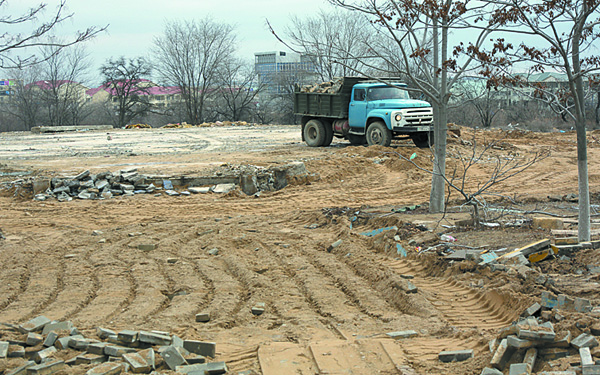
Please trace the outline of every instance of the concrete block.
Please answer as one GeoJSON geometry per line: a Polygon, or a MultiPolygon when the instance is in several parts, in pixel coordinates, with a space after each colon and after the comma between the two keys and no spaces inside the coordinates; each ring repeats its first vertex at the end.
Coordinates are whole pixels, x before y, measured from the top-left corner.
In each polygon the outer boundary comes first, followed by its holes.
{"type": "Polygon", "coordinates": [[[210,321],[210,313],[197,313],[195,317],[196,322],[201,322],[205,323],[210,321]]]}
{"type": "Polygon", "coordinates": [[[7,353],[7,358],[21,358],[25,357],[25,349],[23,346],[17,345],[9,345],[9,347],[7,353]]]}
{"type": "Polygon", "coordinates": [[[120,374],[124,371],[124,367],[122,363],[107,362],[93,368],[87,371],[85,375],[116,375],[120,374]]]}
{"type": "Polygon", "coordinates": [[[233,183],[228,183],[226,184],[219,184],[213,187],[212,189],[213,193],[221,193],[225,194],[230,192],[235,189],[235,184],[233,183]]]}
{"type": "Polygon", "coordinates": [[[568,349],[564,348],[540,348],[538,354],[546,360],[556,360],[556,359],[568,357],[570,354],[568,349]]]}
{"type": "Polygon", "coordinates": [[[589,347],[584,347],[579,349],[579,352],[581,360],[581,365],[584,366],[594,365],[595,363],[592,357],[589,347]]]}
{"type": "Polygon", "coordinates": [[[575,245],[579,243],[578,238],[579,237],[565,237],[561,238],[556,238],[555,241],[555,245],[575,245]]]}
{"type": "Polygon", "coordinates": [[[129,345],[134,344],[139,341],[139,333],[138,331],[128,330],[124,330],[119,332],[118,331],[117,337],[118,341],[124,344],[129,345]]]}
{"type": "Polygon", "coordinates": [[[406,293],[409,294],[413,294],[418,292],[418,289],[411,281],[407,280],[406,283],[406,293]]]}
{"type": "Polygon", "coordinates": [[[35,333],[31,332],[27,334],[26,341],[26,345],[31,346],[35,346],[43,342],[44,338],[42,335],[35,333]]]}
{"type": "Polygon", "coordinates": [[[33,357],[33,358],[36,363],[40,363],[42,362],[53,355],[53,354],[57,352],[56,348],[53,346],[46,348],[35,353],[33,357]]]}
{"type": "Polygon", "coordinates": [[[567,334],[561,338],[557,337],[553,343],[552,344],[553,347],[567,348],[571,346],[570,345],[572,338],[570,330],[567,334]]]}
{"type": "Polygon", "coordinates": [[[172,335],[171,337],[172,341],[171,346],[179,347],[183,348],[184,342],[181,338],[175,335],[172,335]]]}
{"type": "Polygon", "coordinates": [[[93,343],[89,343],[88,347],[87,348],[87,352],[90,353],[100,355],[104,355],[104,351],[105,347],[111,345],[111,343],[103,342],[95,342],[93,343]]]}
{"type": "Polygon", "coordinates": [[[487,367],[483,369],[480,375],[503,375],[502,371],[496,370],[498,369],[490,368],[487,367]]]}
{"type": "Polygon", "coordinates": [[[498,346],[490,362],[490,365],[495,368],[502,371],[505,367],[516,350],[512,347],[508,347],[507,339],[503,339],[498,346]]]}
{"type": "Polygon", "coordinates": [[[204,356],[214,358],[216,353],[216,343],[212,342],[206,342],[191,340],[185,340],[183,347],[190,352],[204,356]]]}
{"type": "Polygon", "coordinates": [[[178,366],[176,369],[177,372],[183,374],[187,374],[191,375],[194,374],[216,375],[223,374],[227,373],[228,369],[225,362],[210,362],[212,363],[199,364],[184,366],[178,366]]]}
{"type": "Polygon", "coordinates": [[[175,346],[169,346],[160,353],[161,356],[164,360],[167,365],[171,370],[175,370],[179,366],[187,364],[186,360],[184,358],[180,353],[175,346]]]}
{"type": "Polygon", "coordinates": [[[261,303],[256,303],[251,309],[252,314],[257,316],[262,315],[265,311],[265,303],[259,302],[261,303]]]}
{"type": "Polygon", "coordinates": [[[525,357],[524,355],[523,363],[527,364],[531,370],[532,371],[535,366],[536,360],[537,360],[538,350],[535,348],[529,348],[526,352],[525,357]]]}
{"type": "Polygon", "coordinates": [[[83,365],[98,364],[103,363],[107,361],[107,357],[103,355],[101,355],[90,353],[85,353],[80,355],[75,358],[75,365],[83,365]]]}
{"type": "Polygon", "coordinates": [[[588,366],[582,366],[582,375],[600,375],[600,365],[590,365],[588,366]]]}
{"type": "Polygon", "coordinates": [[[509,370],[509,375],[530,375],[531,373],[531,369],[528,364],[520,363],[514,363],[516,364],[511,364],[509,370]]]}
{"type": "Polygon", "coordinates": [[[60,322],[53,322],[46,324],[43,328],[42,334],[46,336],[49,332],[56,331],[60,331],[64,330],[69,331],[74,327],[72,322],[70,321],[64,321],[60,322]]]}
{"type": "Polygon", "coordinates": [[[61,360],[50,362],[46,362],[38,365],[32,366],[27,369],[27,375],[48,375],[56,373],[62,370],[65,366],[65,362],[61,360]]]}
{"type": "Polygon", "coordinates": [[[555,332],[545,331],[538,331],[523,329],[517,331],[517,336],[518,338],[526,340],[541,341],[554,341],[556,336],[555,332]]]}
{"type": "Polygon", "coordinates": [[[406,331],[399,331],[386,333],[387,336],[392,338],[395,339],[401,339],[410,338],[418,335],[417,331],[412,330],[408,330],[406,331]]]}
{"type": "Polygon", "coordinates": [[[55,340],[54,346],[58,349],[63,350],[68,348],[69,347],[69,343],[71,339],[71,337],[67,337],[62,337],[55,340]]]}
{"type": "Polygon", "coordinates": [[[123,354],[132,353],[137,351],[136,349],[132,348],[125,347],[113,345],[109,345],[104,348],[104,355],[116,357],[122,357],[123,354]]]}
{"type": "Polygon", "coordinates": [[[55,331],[49,333],[43,343],[43,346],[48,347],[53,346],[58,337],[58,335],[55,331]]]}
{"type": "Polygon", "coordinates": [[[124,354],[123,358],[130,366],[131,371],[134,373],[147,373],[155,369],[155,354],[153,349],[147,349],[136,353],[132,353],[124,354]]]}
{"type": "Polygon", "coordinates": [[[565,310],[573,310],[574,308],[574,300],[571,298],[563,294],[562,294],[558,296],[558,302],[557,307],[558,307],[565,310]]]}
{"type": "Polygon", "coordinates": [[[537,375],[576,375],[576,372],[571,370],[566,370],[568,371],[546,371],[538,373],[537,375]]]}
{"type": "Polygon", "coordinates": [[[18,367],[7,372],[6,371],[6,375],[25,375],[27,374],[27,370],[28,368],[36,365],[37,364],[33,361],[27,361],[26,363],[18,367]]]}
{"type": "Polygon", "coordinates": [[[510,335],[516,335],[517,333],[517,326],[513,324],[511,325],[500,329],[499,336],[497,336],[501,339],[507,338],[510,335]]]}
{"type": "Polygon", "coordinates": [[[0,341],[0,358],[6,358],[8,353],[9,346],[9,342],[5,341],[0,341]]]}
{"type": "Polygon", "coordinates": [[[86,351],[89,345],[89,340],[82,337],[77,336],[72,336],[69,341],[68,346],[73,349],[82,351],[86,351]]]}
{"type": "Polygon", "coordinates": [[[530,340],[518,338],[518,337],[513,335],[509,335],[506,339],[507,339],[507,342],[508,346],[517,349],[523,349],[530,348],[536,345],[536,342],[530,340]]]}
{"type": "Polygon", "coordinates": [[[189,355],[184,357],[189,365],[200,364],[206,363],[206,357],[199,355],[189,355]]]}
{"type": "Polygon", "coordinates": [[[195,194],[205,194],[210,192],[210,187],[188,187],[188,191],[195,194]]]}
{"type": "Polygon", "coordinates": [[[171,337],[168,335],[144,331],[139,331],[139,341],[141,342],[148,343],[154,345],[165,345],[167,346],[171,344],[171,337]]]}
{"type": "Polygon", "coordinates": [[[541,309],[542,306],[538,303],[537,302],[535,303],[524,311],[524,312],[520,315],[525,317],[532,316],[536,315],[541,309]]]}
{"type": "Polygon", "coordinates": [[[110,343],[120,345],[121,343],[118,339],[118,338],[117,334],[113,335],[109,335],[106,340],[110,343]]]}
{"type": "Polygon", "coordinates": [[[579,349],[585,347],[592,348],[598,346],[599,344],[597,340],[594,336],[591,335],[586,333],[583,333],[571,341],[571,345],[577,349],[579,349]]]}
{"type": "Polygon", "coordinates": [[[51,320],[44,316],[38,316],[19,326],[18,327],[18,328],[21,333],[25,333],[42,331],[43,329],[47,324],[51,322],[51,320]]]}
{"type": "Polygon", "coordinates": [[[473,357],[473,349],[468,350],[448,351],[443,351],[439,353],[438,358],[443,362],[456,362],[463,361],[469,359],[473,357]]]}

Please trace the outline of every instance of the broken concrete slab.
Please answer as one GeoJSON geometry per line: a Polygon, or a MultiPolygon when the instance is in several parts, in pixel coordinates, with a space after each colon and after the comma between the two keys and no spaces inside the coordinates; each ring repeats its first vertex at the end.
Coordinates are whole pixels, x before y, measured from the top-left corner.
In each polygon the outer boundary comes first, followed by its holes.
{"type": "Polygon", "coordinates": [[[446,351],[440,352],[438,356],[439,360],[443,362],[455,362],[464,361],[473,357],[473,348],[468,350],[446,351]]]}
{"type": "Polygon", "coordinates": [[[571,341],[571,345],[575,348],[578,349],[585,347],[592,348],[598,346],[599,344],[596,338],[593,336],[587,333],[583,333],[571,341]]]}
{"type": "Polygon", "coordinates": [[[225,184],[221,184],[215,185],[212,189],[212,193],[224,194],[228,193],[234,190],[236,186],[234,183],[229,183],[225,184]]]}
{"type": "Polygon", "coordinates": [[[27,375],[48,375],[56,373],[62,370],[65,366],[65,362],[61,360],[56,360],[58,361],[46,362],[38,365],[32,366],[27,369],[27,375]]]}

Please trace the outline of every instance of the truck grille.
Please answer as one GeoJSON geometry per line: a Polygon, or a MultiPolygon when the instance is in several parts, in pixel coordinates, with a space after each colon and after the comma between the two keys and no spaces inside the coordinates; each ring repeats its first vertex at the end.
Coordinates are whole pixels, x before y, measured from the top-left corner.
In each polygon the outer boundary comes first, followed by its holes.
{"type": "Polygon", "coordinates": [[[411,126],[426,125],[433,123],[433,113],[432,108],[416,108],[406,109],[402,111],[404,119],[407,125],[411,126]]]}

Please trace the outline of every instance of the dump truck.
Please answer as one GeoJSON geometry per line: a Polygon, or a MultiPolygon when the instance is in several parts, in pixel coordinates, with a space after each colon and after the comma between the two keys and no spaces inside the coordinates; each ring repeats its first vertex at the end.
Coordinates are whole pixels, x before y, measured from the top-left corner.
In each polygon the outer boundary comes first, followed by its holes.
{"type": "Polygon", "coordinates": [[[301,117],[302,140],[311,147],[329,146],[334,137],[346,139],[356,145],[375,145],[390,146],[392,139],[409,137],[419,149],[429,147],[433,142],[433,111],[429,102],[412,99],[406,89],[407,85],[390,78],[371,80],[361,77],[344,77],[327,84],[300,87],[296,87],[294,95],[294,113],[301,117]]]}

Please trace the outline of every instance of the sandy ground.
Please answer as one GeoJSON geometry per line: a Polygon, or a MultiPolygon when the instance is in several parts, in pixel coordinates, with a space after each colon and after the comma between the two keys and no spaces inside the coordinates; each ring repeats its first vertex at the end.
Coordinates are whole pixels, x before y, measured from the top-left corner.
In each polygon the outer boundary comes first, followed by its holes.
{"type": "MultiPolygon", "coordinates": [[[[222,128],[117,130],[108,134],[87,132],[58,134],[0,133],[0,181],[73,175],[89,168],[93,173],[136,167],[141,174],[205,175],[227,165],[273,166],[301,160],[316,177],[308,184],[296,185],[255,197],[236,192],[227,195],[205,194],[178,197],[139,195],[99,201],[39,202],[5,193],[0,199],[0,227],[6,239],[0,241],[0,322],[21,323],[41,314],[55,320],[72,320],[80,330],[92,336],[96,327],[169,331],[187,339],[217,341],[217,359],[227,361],[231,374],[250,369],[259,374],[399,374],[401,366],[410,366],[419,374],[479,374],[491,358],[487,342],[540,296],[543,287],[504,273],[443,261],[433,252],[418,256],[408,242],[425,234],[416,227],[424,224],[438,233],[468,215],[453,199],[445,216],[428,214],[425,207],[410,213],[393,213],[391,209],[416,204],[427,206],[430,175],[400,158],[416,153],[415,162],[425,168],[431,168],[431,152],[414,148],[410,141],[396,141],[392,147],[355,147],[336,139],[330,148],[309,148],[300,141],[298,126],[259,126],[222,128]],[[393,225],[397,226],[401,242],[409,251],[409,258],[397,258],[386,246],[390,239],[383,235],[370,238],[359,233],[393,225]],[[441,350],[475,349],[475,358],[465,362],[445,364],[436,359],[441,350]],[[404,340],[391,340],[384,333],[414,329],[420,336],[404,340]],[[420,292],[408,295],[401,289],[409,274],[420,292]],[[195,313],[210,312],[212,319],[207,323],[195,323],[195,313]],[[267,311],[261,316],[251,315],[251,307],[262,301],[267,311]],[[138,250],[140,243],[157,245],[153,251],[138,250]],[[327,251],[340,238],[342,245],[327,251]],[[218,249],[219,255],[208,255],[210,249],[218,249]]],[[[464,183],[470,191],[487,178],[497,160],[505,161],[513,155],[530,159],[537,151],[549,156],[522,173],[496,186],[487,201],[575,215],[576,203],[550,202],[546,197],[577,193],[575,133],[492,132],[480,134],[479,142],[500,137],[504,140],[481,159],[464,183]]],[[[459,244],[490,248],[517,247],[550,235],[547,231],[516,228],[451,233],[459,244]]],[[[577,261],[562,265],[557,261],[541,270],[554,274],[560,290],[598,302],[597,288],[581,289],[592,281],[576,275],[577,261]]],[[[464,128],[462,137],[449,137],[448,166],[452,171],[469,152],[472,133],[464,128]]],[[[600,190],[600,144],[592,132],[589,142],[590,189],[594,198],[600,190]]],[[[597,259],[597,254],[586,252],[581,260],[597,259]]],[[[1,363],[10,368],[17,359],[1,363]]]]}

